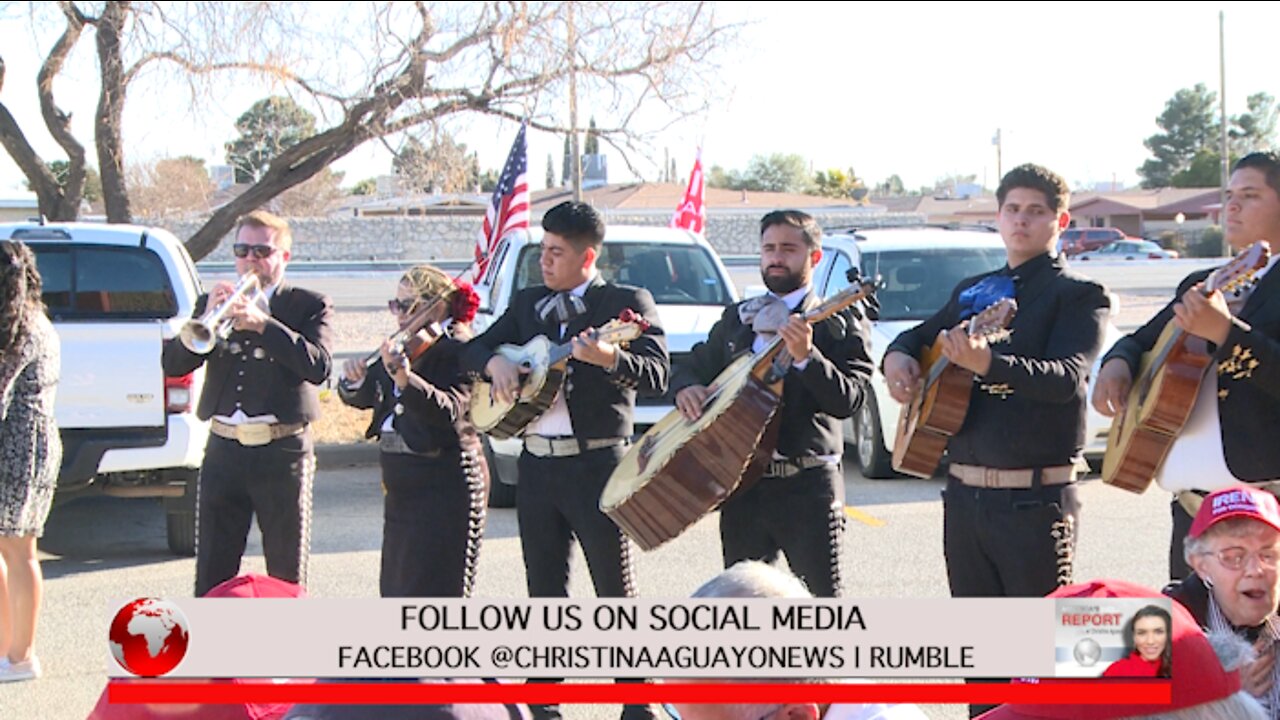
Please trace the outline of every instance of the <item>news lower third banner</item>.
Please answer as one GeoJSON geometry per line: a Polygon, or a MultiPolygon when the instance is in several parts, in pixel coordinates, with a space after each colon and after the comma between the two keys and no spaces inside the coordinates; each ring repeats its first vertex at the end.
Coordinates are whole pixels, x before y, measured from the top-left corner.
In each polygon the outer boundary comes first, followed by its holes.
{"type": "Polygon", "coordinates": [[[799,600],[735,599],[632,600],[618,599],[177,599],[137,598],[113,603],[107,645],[111,677],[224,678],[654,678],[786,680],[824,678],[1096,677],[1127,653],[1125,628],[1141,608],[1152,605],[1168,610],[1170,600],[933,599],[799,600]]]}

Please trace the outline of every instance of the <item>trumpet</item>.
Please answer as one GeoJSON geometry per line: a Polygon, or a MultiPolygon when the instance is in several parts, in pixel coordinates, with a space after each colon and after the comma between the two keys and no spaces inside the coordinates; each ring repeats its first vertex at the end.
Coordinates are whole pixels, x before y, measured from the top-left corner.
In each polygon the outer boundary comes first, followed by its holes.
{"type": "Polygon", "coordinates": [[[238,297],[251,296],[251,302],[259,302],[263,294],[256,274],[248,273],[239,280],[232,293],[218,306],[207,309],[202,316],[188,320],[181,329],[179,337],[183,345],[193,353],[203,355],[212,352],[219,340],[225,340],[231,333],[234,327],[235,319],[226,315],[238,297]]]}

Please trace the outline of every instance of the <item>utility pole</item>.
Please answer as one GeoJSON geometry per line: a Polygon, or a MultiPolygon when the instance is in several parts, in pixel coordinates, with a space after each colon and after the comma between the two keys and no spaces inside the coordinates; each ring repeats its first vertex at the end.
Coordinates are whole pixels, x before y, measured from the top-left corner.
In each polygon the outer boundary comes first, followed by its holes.
{"type": "Polygon", "coordinates": [[[1221,142],[1220,205],[1219,224],[1223,228],[1222,251],[1224,256],[1232,256],[1232,250],[1226,238],[1225,226],[1226,218],[1226,192],[1230,171],[1230,162],[1228,146],[1228,132],[1226,108],[1225,69],[1225,45],[1224,12],[1220,10],[1219,14],[1220,48],[1220,120],[1221,142]]]}
{"type": "Polygon", "coordinates": [[[574,202],[582,202],[581,156],[577,128],[576,58],[576,31],[574,19],[575,2],[567,2],[568,36],[569,82],[569,100],[571,143],[571,174],[574,202]]]}
{"type": "Polygon", "coordinates": [[[997,128],[996,132],[992,140],[992,144],[996,147],[997,161],[997,182],[999,182],[1003,179],[1002,164],[1002,136],[1001,129],[997,128]]]}

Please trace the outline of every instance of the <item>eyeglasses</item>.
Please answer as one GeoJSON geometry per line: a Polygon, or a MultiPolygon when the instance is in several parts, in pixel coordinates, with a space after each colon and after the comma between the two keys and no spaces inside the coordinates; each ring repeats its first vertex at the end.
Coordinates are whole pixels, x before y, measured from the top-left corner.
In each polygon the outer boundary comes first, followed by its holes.
{"type": "Polygon", "coordinates": [[[1250,557],[1256,557],[1260,566],[1266,569],[1275,569],[1280,558],[1280,551],[1274,548],[1267,548],[1254,553],[1249,552],[1245,548],[1236,546],[1214,551],[1206,551],[1202,554],[1215,556],[1221,565],[1228,570],[1238,571],[1246,567],[1250,557]]]}
{"type": "Polygon", "coordinates": [[[233,245],[233,252],[236,258],[245,258],[252,252],[253,256],[258,259],[265,259],[274,254],[277,249],[273,246],[260,244],[253,245],[245,243],[237,243],[233,245]]]}
{"type": "Polygon", "coordinates": [[[417,303],[417,301],[413,299],[406,300],[394,299],[388,300],[388,308],[391,313],[407,313],[411,311],[417,303]]]}

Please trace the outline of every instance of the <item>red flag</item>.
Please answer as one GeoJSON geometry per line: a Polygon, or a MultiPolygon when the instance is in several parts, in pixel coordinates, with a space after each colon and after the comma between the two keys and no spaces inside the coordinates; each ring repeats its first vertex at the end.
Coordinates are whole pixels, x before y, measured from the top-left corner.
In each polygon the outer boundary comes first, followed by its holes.
{"type": "Polygon", "coordinates": [[[492,252],[503,236],[516,229],[525,229],[529,228],[530,200],[527,178],[527,166],[526,125],[522,124],[519,130],[495,189],[475,249],[475,265],[473,280],[479,282],[488,267],[492,252]]]}
{"type": "Polygon", "coordinates": [[[701,233],[705,232],[706,216],[704,201],[704,178],[699,151],[692,170],[689,181],[683,200],[677,209],[669,225],[673,228],[684,228],[694,232],[701,233]]]}

